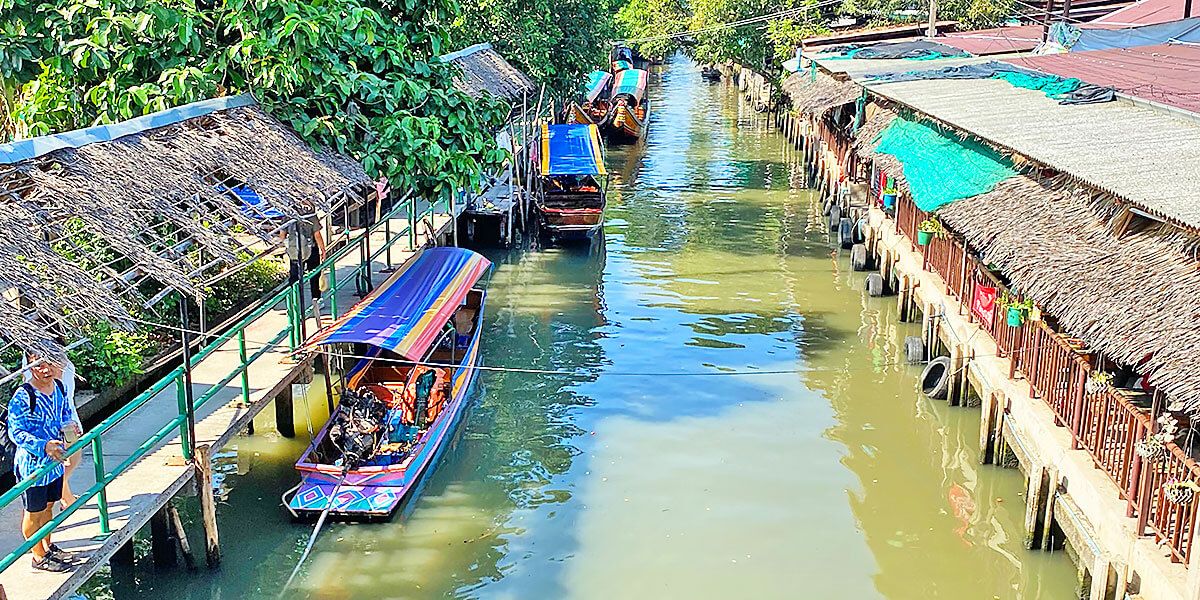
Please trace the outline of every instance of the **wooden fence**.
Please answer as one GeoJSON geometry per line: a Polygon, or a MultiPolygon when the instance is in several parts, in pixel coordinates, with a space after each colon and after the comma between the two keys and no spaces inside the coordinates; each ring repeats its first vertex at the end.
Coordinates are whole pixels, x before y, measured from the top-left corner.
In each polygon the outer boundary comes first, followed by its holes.
{"type": "MultiPolygon", "coordinates": [[[[1144,460],[1134,449],[1154,428],[1149,411],[1135,404],[1141,393],[1105,385],[1089,392],[1095,357],[1081,341],[1067,337],[1056,331],[1045,319],[1029,322],[1011,328],[997,303],[993,303],[990,316],[972,310],[980,287],[995,288],[997,292],[1006,291],[1004,284],[970,252],[964,241],[949,233],[934,238],[927,246],[915,246],[922,253],[924,267],[942,277],[947,293],[964,304],[969,319],[983,328],[995,340],[999,356],[1010,358],[1010,376],[1023,375],[1030,385],[1031,396],[1043,399],[1052,410],[1057,424],[1070,430],[1075,448],[1087,451],[1096,465],[1114,481],[1127,505],[1127,514],[1138,518],[1138,533],[1152,536],[1169,551],[1173,560],[1187,564],[1191,550],[1192,531],[1197,518],[1198,501],[1177,504],[1166,497],[1163,485],[1169,482],[1200,482],[1200,466],[1173,442],[1167,442],[1167,457],[1157,460],[1144,460]]],[[[895,217],[900,233],[915,241],[918,225],[928,217],[905,194],[897,199],[895,217]]]]}

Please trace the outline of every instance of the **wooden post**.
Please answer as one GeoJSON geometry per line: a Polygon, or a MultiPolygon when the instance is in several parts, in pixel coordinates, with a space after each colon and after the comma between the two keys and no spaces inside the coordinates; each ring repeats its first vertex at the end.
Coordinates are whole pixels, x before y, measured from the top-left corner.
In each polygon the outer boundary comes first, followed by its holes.
{"type": "Polygon", "coordinates": [[[159,567],[168,567],[176,565],[178,560],[175,549],[176,543],[171,532],[171,527],[166,508],[165,507],[155,513],[150,519],[151,537],[151,552],[154,564],[159,567]]]}
{"type": "Polygon", "coordinates": [[[293,401],[293,397],[291,386],[287,386],[276,397],[274,402],[275,406],[276,424],[277,429],[282,436],[286,438],[294,438],[296,434],[294,422],[293,401]]]}
{"type": "Polygon", "coordinates": [[[132,538],[119,546],[110,559],[110,564],[114,566],[132,566],[135,562],[135,551],[132,538]]]}
{"type": "Polygon", "coordinates": [[[1040,465],[1030,464],[1026,497],[1025,531],[1026,529],[1025,544],[1026,549],[1034,549],[1040,547],[1043,517],[1048,496],[1050,484],[1047,470],[1040,465]]]}
{"type": "Polygon", "coordinates": [[[937,4],[937,0],[930,0],[928,24],[926,34],[927,37],[936,37],[938,33],[936,25],[938,5],[937,4]]]}
{"type": "Polygon", "coordinates": [[[190,571],[195,569],[195,560],[190,548],[190,544],[178,511],[174,505],[170,501],[166,507],[175,538],[178,542],[180,551],[184,558],[185,564],[190,571]]]}
{"type": "Polygon", "coordinates": [[[195,476],[206,543],[206,557],[207,563],[210,568],[218,566],[220,562],[220,554],[212,476],[211,453],[210,447],[206,444],[198,447],[194,465],[196,471],[195,476]]]}
{"type": "Polygon", "coordinates": [[[0,585],[0,600],[7,600],[7,596],[4,589],[3,585],[0,585]]]}
{"type": "Polygon", "coordinates": [[[980,429],[980,443],[979,464],[992,464],[997,461],[993,454],[994,435],[998,414],[999,396],[994,393],[984,393],[980,429]]]}

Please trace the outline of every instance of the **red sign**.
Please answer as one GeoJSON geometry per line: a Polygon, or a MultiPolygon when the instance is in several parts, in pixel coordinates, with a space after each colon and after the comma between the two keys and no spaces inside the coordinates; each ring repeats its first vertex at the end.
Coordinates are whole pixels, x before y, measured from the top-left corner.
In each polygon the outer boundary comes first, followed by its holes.
{"type": "Polygon", "coordinates": [[[974,290],[971,308],[974,315],[990,328],[993,323],[993,317],[995,302],[997,298],[997,288],[983,285],[977,282],[974,285],[974,290]]]}

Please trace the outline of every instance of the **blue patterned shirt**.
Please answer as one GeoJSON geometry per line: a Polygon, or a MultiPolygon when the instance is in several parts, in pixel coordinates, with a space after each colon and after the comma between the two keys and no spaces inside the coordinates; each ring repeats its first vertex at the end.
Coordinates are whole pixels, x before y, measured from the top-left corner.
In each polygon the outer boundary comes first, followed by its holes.
{"type": "Polygon", "coordinates": [[[15,462],[17,481],[28,476],[47,463],[54,463],[55,467],[33,484],[42,487],[63,476],[64,466],[46,455],[45,446],[49,440],[62,440],[62,429],[65,424],[72,422],[73,411],[60,386],[56,384],[51,396],[36,390],[36,406],[31,414],[29,398],[25,386],[18,388],[9,404],[8,425],[9,436],[16,445],[15,462]]]}

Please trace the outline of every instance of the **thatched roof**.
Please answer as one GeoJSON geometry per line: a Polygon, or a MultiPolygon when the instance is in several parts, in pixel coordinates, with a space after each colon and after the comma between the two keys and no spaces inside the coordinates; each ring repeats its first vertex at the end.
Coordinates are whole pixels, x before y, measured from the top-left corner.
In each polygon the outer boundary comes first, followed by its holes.
{"type": "Polygon", "coordinates": [[[460,71],[454,82],[455,88],[477,98],[486,93],[509,100],[520,99],[523,94],[533,94],[537,92],[537,88],[532,80],[525,74],[509,63],[487,43],[475,45],[453,53],[442,56],[439,60],[456,66],[460,71]]]}
{"type": "Polygon", "coordinates": [[[937,214],[955,232],[964,235],[970,247],[1005,274],[1014,288],[1054,316],[1066,333],[1085,340],[1094,349],[1125,364],[1136,365],[1149,353],[1154,353],[1144,368],[1152,383],[1174,400],[1183,401],[1190,413],[1200,412],[1200,388],[1195,383],[1195,358],[1200,350],[1200,277],[1194,256],[1200,240],[1170,225],[1158,224],[1115,238],[1109,225],[1120,207],[1106,195],[1100,199],[1062,176],[1043,183],[1020,175],[1001,182],[993,191],[945,206],[937,214]]]}
{"type": "Polygon", "coordinates": [[[369,178],[355,161],[326,151],[315,151],[290,129],[251,102],[236,103],[208,101],[126,123],[0,146],[0,232],[9,242],[0,247],[0,291],[9,295],[0,305],[0,336],[25,348],[48,347],[53,337],[66,335],[83,323],[100,319],[120,323],[129,316],[124,306],[142,302],[156,289],[171,288],[194,297],[202,296],[205,278],[275,245],[277,231],[312,206],[327,212],[361,195],[369,178]],[[253,209],[222,190],[245,184],[263,201],[253,209]]]}
{"type": "Polygon", "coordinates": [[[792,74],[784,82],[782,88],[791,100],[793,109],[803,114],[811,114],[819,117],[831,109],[855,100],[862,95],[862,87],[851,81],[839,81],[822,72],[817,72],[815,80],[811,72],[803,71],[792,74]]]}

